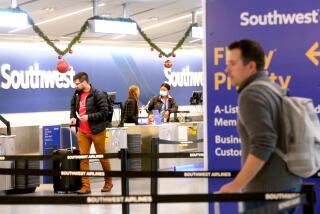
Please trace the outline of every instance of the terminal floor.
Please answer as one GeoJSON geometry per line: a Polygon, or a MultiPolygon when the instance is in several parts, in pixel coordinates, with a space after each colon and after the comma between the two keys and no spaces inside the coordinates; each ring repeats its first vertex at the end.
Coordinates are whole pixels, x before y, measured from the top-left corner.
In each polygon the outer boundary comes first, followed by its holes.
{"type": "MultiPolygon", "coordinates": [[[[122,210],[121,205],[0,205],[0,214],[59,214],[61,213],[68,214],[121,214],[122,210]]],[[[198,178],[163,178],[158,180],[159,194],[190,194],[205,193],[207,192],[206,185],[206,179],[198,178]]],[[[202,214],[207,213],[208,205],[207,203],[170,203],[166,204],[158,204],[158,214],[202,214]]],[[[114,180],[114,187],[110,193],[101,193],[100,190],[103,185],[103,178],[92,178],[92,195],[121,195],[121,184],[120,179],[116,178],[114,180]]],[[[150,194],[150,179],[130,179],[129,185],[130,187],[130,194],[135,195],[142,194],[146,195],[150,194]]],[[[150,214],[150,206],[147,204],[136,204],[134,205],[130,205],[130,214],[150,214]]],[[[24,196],[31,195],[54,195],[52,185],[48,184],[42,184],[36,191],[35,193],[28,194],[24,194],[24,196]]],[[[68,194],[67,196],[72,194],[68,194]]]]}

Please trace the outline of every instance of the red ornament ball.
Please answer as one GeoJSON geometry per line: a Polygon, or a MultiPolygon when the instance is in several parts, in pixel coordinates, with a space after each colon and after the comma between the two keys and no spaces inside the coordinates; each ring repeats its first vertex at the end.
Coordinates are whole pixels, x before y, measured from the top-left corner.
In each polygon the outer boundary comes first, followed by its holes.
{"type": "Polygon", "coordinates": [[[59,60],[56,66],[56,69],[61,73],[65,73],[71,69],[67,61],[63,59],[62,59],[60,60],[59,60]]]}
{"type": "Polygon", "coordinates": [[[174,53],[171,55],[174,57],[176,57],[176,54],[174,53]]]}
{"type": "Polygon", "coordinates": [[[149,49],[152,51],[154,51],[154,48],[152,47],[149,49]]]}
{"type": "Polygon", "coordinates": [[[164,67],[167,68],[171,68],[173,64],[172,63],[170,60],[166,60],[164,63],[164,67]]]}
{"type": "Polygon", "coordinates": [[[69,52],[71,55],[73,52],[73,50],[70,49],[69,52]]]}
{"type": "Polygon", "coordinates": [[[62,57],[60,54],[58,57],[59,60],[63,58],[62,57]]]}
{"type": "Polygon", "coordinates": [[[162,58],[162,54],[157,55],[160,57],[158,58],[162,58]]]}

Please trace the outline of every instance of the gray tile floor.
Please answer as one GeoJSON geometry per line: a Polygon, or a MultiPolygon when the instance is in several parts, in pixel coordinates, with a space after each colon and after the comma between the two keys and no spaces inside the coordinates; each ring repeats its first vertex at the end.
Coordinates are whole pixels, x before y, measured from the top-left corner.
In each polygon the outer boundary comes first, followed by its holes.
{"type": "MultiPolygon", "coordinates": [[[[121,214],[122,210],[120,205],[0,205],[0,214],[59,214],[61,213],[66,214],[101,214],[99,213],[108,214],[121,214]]],[[[159,179],[159,194],[186,194],[190,193],[194,194],[199,193],[207,193],[207,186],[206,179],[196,178],[181,178],[177,179],[169,178],[159,179]]],[[[208,203],[172,203],[168,204],[158,204],[158,214],[203,214],[207,213],[208,207],[208,203]]],[[[121,186],[120,179],[114,178],[114,187],[110,193],[101,193],[100,190],[103,185],[103,180],[100,178],[92,178],[92,194],[97,195],[121,195],[121,186]]],[[[150,179],[130,179],[129,185],[130,187],[130,194],[150,194],[150,179]]],[[[150,206],[145,204],[136,204],[134,205],[130,205],[130,214],[146,214],[150,213],[150,206]]],[[[36,192],[30,195],[54,195],[52,185],[46,184],[37,188],[36,192]]]]}

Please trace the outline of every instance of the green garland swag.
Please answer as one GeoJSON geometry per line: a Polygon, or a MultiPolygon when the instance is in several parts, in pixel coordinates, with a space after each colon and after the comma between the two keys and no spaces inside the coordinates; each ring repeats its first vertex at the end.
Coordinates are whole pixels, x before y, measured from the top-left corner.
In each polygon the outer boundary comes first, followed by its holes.
{"type": "Polygon", "coordinates": [[[31,24],[34,31],[35,32],[50,46],[51,46],[58,55],[62,56],[71,51],[72,48],[75,43],[80,42],[81,37],[82,35],[87,29],[89,25],[89,20],[97,19],[106,20],[120,21],[127,22],[134,22],[138,25],[137,26],[138,31],[145,41],[149,44],[151,48],[153,48],[158,51],[160,55],[162,55],[166,57],[174,56],[174,52],[178,49],[181,48],[185,41],[188,36],[190,35],[192,28],[198,26],[198,24],[196,23],[192,23],[188,28],[184,34],[184,35],[175,46],[169,53],[166,53],[158,46],[151,40],[135,21],[129,18],[111,18],[96,16],[94,16],[86,20],[75,37],[70,41],[67,47],[63,50],[59,49],[41,29],[36,25],[31,17],[28,13],[17,7],[18,8],[0,8],[0,11],[4,11],[20,13],[26,13],[28,16],[28,20],[30,24],[31,24]]]}

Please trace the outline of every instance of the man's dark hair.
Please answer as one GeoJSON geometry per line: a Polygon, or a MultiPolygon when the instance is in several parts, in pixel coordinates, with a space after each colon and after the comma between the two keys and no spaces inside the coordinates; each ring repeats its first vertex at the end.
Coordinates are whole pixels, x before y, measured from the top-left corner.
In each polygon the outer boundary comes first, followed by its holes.
{"type": "Polygon", "coordinates": [[[162,83],[160,87],[161,89],[161,87],[165,87],[169,92],[170,88],[170,85],[166,83],[162,83]]]}
{"type": "Polygon", "coordinates": [[[244,64],[245,65],[249,63],[250,61],[254,61],[256,63],[257,71],[262,71],[264,68],[265,60],[265,56],[264,51],[260,44],[257,42],[248,39],[244,39],[242,40],[236,41],[230,44],[228,47],[229,50],[239,49],[241,52],[242,56],[242,60],[244,64]]]}
{"type": "Polygon", "coordinates": [[[73,81],[79,80],[80,82],[87,81],[89,84],[89,78],[87,73],[83,72],[78,72],[80,73],[75,74],[73,78],[73,81]]]}

